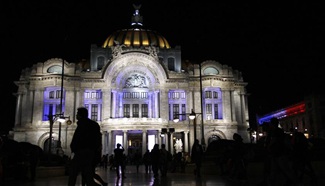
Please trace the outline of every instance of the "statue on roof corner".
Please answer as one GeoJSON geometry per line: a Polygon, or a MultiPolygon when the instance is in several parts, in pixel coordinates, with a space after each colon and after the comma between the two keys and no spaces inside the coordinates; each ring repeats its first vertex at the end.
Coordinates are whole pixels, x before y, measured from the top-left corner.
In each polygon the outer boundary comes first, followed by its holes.
{"type": "Polygon", "coordinates": [[[133,4],[133,6],[135,10],[139,10],[141,8],[141,4],[135,5],[137,4],[133,4]]]}

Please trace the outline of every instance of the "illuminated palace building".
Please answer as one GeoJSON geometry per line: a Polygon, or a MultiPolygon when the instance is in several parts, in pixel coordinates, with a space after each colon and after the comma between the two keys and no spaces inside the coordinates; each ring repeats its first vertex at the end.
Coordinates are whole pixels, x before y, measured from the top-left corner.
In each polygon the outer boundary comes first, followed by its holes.
{"type": "Polygon", "coordinates": [[[147,149],[151,150],[154,143],[163,144],[174,154],[176,142],[181,142],[181,148],[184,153],[189,152],[196,137],[207,149],[212,140],[225,139],[232,139],[233,133],[239,133],[245,141],[249,142],[249,135],[247,131],[249,118],[246,85],[240,72],[213,60],[203,61],[199,63],[181,62],[181,46],[172,47],[162,35],[155,31],[145,29],[139,12],[140,6],[135,6],[130,28],[119,30],[108,36],[101,46],[92,45],[90,51],[90,59],[75,63],[71,63],[59,58],[54,58],[36,64],[22,71],[19,81],[14,82],[18,86],[15,124],[13,135],[16,141],[26,141],[40,146],[47,152],[57,152],[57,148],[62,149],[65,154],[70,154],[70,142],[76,127],[76,111],[78,107],[83,106],[89,109],[89,117],[100,124],[102,133],[103,153],[111,154],[117,143],[121,143],[129,154],[138,148],[143,154],[147,149]]]}
{"type": "Polygon", "coordinates": [[[263,131],[263,124],[270,122],[270,119],[274,117],[279,119],[279,127],[283,128],[286,133],[291,134],[295,131],[304,133],[307,138],[313,137],[317,137],[324,138],[325,136],[325,98],[322,94],[316,93],[310,94],[312,95],[305,96],[304,100],[300,102],[267,114],[261,116],[257,116],[258,128],[257,133],[258,131],[258,138],[259,138],[265,135],[265,131],[263,131]]]}

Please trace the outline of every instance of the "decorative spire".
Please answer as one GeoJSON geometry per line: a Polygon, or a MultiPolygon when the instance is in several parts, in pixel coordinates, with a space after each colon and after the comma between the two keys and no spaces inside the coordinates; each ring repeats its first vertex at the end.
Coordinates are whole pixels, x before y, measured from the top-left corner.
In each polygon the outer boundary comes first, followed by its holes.
{"type": "Polygon", "coordinates": [[[143,26],[143,19],[139,12],[140,7],[141,9],[141,5],[142,4],[138,5],[133,4],[133,6],[135,10],[135,12],[132,17],[131,21],[131,25],[136,27],[139,26],[143,26]]]}

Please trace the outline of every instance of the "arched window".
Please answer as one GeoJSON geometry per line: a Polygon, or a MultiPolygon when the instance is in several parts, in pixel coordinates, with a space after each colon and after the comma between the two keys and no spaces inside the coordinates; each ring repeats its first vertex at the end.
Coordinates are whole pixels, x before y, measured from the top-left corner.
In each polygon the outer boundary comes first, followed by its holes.
{"type": "Polygon", "coordinates": [[[212,67],[208,67],[204,69],[203,74],[206,75],[215,75],[219,74],[219,72],[216,68],[212,67]]]}
{"type": "Polygon", "coordinates": [[[62,74],[62,66],[58,65],[54,65],[50,67],[47,69],[48,74],[49,73],[55,73],[62,74]]]}

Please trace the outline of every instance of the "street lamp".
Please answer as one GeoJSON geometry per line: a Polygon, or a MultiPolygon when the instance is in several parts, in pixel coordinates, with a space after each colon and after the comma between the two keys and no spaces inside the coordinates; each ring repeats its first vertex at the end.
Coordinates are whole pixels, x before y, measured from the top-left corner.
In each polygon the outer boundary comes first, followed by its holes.
{"type": "Polygon", "coordinates": [[[203,147],[204,150],[206,145],[206,143],[205,145],[204,130],[204,124],[203,109],[203,99],[202,84],[202,76],[201,67],[201,63],[199,63],[199,70],[200,86],[200,93],[201,109],[201,135],[202,139],[201,140],[201,144],[203,147]]]}
{"type": "Polygon", "coordinates": [[[179,122],[179,117],[177,116],[184,115],[188,115],[189,119],[192,120],[193,120],[194,137],[194,141],[195,140],[197,135],[196,134],[196,122],[195,118],[197,113],[194,112],[192,108],[191,113],[185,113],[179,114],[175,114],[175,116],[173,120],[175,123],[179,122]]]}
{"type": "MultiPolygon", "coordinates": [[[[202,113],[195,113],[192,108],[192,111],[190,115],[189,116],[190,120],[193,120],[193,124],[195,129],[196,129],[196,124],[197,126],[196,120],[196,116],[201,114],[202,116],[202,113]]],[[[194,141],[196,138],[196,130],[194,130],[194,139],[195,137],[194,141]]],[[[202,138],[204,141],[204,136],[202,136],[202,138]]],[[[204,142],[202,141],[201,144],[203,145],[204,142]]]]}
{"type": "Polygon", "coordinates": [[[50,126],[49,143],[49,153],[51,156],[52,152],[52,140],[53,126],[55,121],[58,121],[59,123],[59,133],[57,145],[57,153],[61,152],[63,152],[59,150],[61,149],[62,151],[61,144],[60,133],[61,127],[61,123],[65,122],[66,121],[68,126],[69,125],[72,123],[69,116],[65,118],[63,114],[56,114],[54,115],[50,113],[48,116],[49,122],[50,122],[50,126]],[[69,120],[66,120],[67,119],[69,120]]]}

